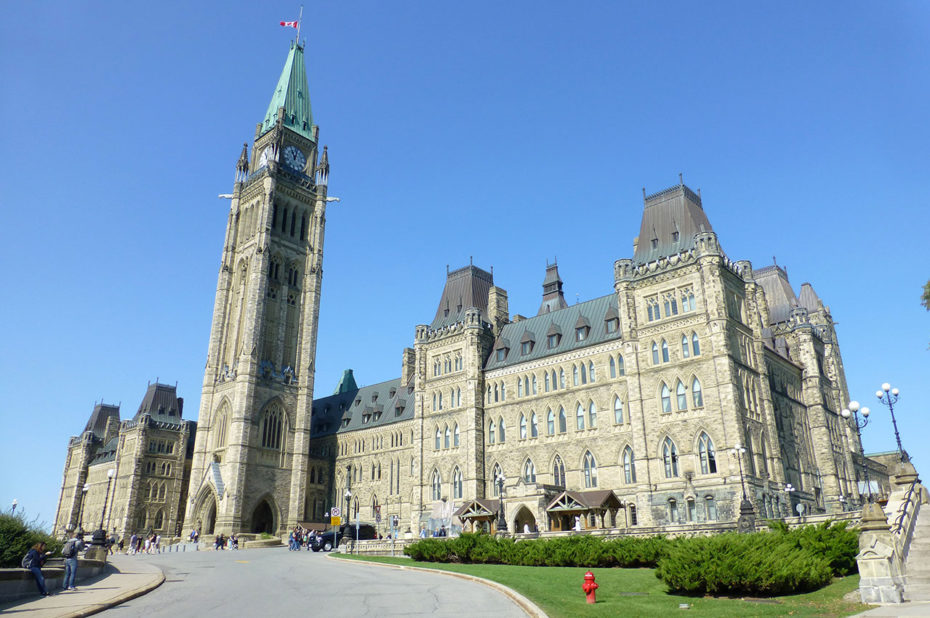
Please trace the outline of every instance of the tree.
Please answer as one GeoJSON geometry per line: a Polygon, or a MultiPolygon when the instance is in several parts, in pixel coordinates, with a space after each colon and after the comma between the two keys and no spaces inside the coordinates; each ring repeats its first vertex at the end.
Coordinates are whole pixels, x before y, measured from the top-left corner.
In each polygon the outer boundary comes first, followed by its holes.
{"type": "Polygon", "coordinates": [[[926,310],[930,311],[930,280],[924,285],[921,299],[921,303],[925,308],[926,310]]]}

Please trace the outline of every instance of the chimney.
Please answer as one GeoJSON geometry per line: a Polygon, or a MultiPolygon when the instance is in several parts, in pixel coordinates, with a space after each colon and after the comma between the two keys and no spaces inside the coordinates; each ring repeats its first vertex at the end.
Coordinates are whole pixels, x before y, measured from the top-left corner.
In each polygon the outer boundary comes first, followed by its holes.
{"type": "Polygon", "coordinates": [[[493,326],[495,334],[499,334],[503,326],[509,322],[509,317],[508,298],[506,290],[496,286],[492,286],[489,291],[488,302],[488,316],[489,320],[493,326]]]}
{"type": "Polygon", "coordinates": [[[401,387],[405,387],[411,383],[415,373],[415,364],[416,356],[413,348],[408,347],[403,350],[402,366],[401,387]]]}

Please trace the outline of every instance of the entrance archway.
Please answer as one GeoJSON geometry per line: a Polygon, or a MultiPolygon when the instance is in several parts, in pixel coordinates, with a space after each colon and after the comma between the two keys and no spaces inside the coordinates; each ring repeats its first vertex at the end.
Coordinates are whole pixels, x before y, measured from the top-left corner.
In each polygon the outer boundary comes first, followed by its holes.
{"type": "Polygon", "coordinates": [[[273,533],[275,528],[274,523],[274,515],[272,509],[267,500],[262,500],[254,510],[252,516],[252,520],[251,533],[273,533]]]}
{"type": "Polygon", "coordinates": [[[532,513],[526,506],[522,506],[517,513],[514,520],[514,527],[513,529],[515,533],[536,532],[537,530],[535,517],[532,513]]]}
{"type": "Polygon", "coordinates": [[[203,511],[205,514],[202,523],[203,527],[200,531],[200,535],[211,535],[214,531],[216,522],[217,508],[215,498],[211,495],[208,500],[203,511]]]}

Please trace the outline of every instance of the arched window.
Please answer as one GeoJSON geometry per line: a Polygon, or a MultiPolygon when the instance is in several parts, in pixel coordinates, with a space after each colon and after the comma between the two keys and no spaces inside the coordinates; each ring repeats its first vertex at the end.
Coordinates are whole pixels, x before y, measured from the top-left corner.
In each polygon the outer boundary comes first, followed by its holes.
{"type": "MultiPolygon", "coordinates": [[[[552,390],[556,390],[558,388],[558,384],[557,377],[555,370],[553,369],[551,372],[551,374],[552,390]]],[[[564,388],[564,383],[563,386],[564,388]]]]}
{"type": "Polygon", "coordinates": [[[625,375],[625,366],[624,359],[622,355],[618,355],[617,359],[618,363],[618,375],[622,377],[625,375]]]}
{"type": "Polygon", "coordinates": [[[703,403],[702,390],[701,385],[699,380],[695,377],[692,383],[692,395],[693,407],[698,408],[703,407],[703,403]]]}
{"type": "Polygon", "coordinates": [[[463,479],[462,474],[459,468],[455,467],[453,471],[452,477],[453,487],[453,499],[461,499],[463,495],[463,479]]]}
{"type": "Polygon", "coordinates": [[[159,500],[163,501],[166,497],[166,486],[165,482],[160,484],[159,495],[159,500]]]}
{"type": "Polygon", "coordinates": [[[579,373],[578,368],[577,366],[573,366],[573,386],[578,386],[579,384],[579,373]]]}
{"type": "Polygon", "coordinates": [[[593,401],[590,401],[588,409],[588,422],[589,428],[595,428],[597,424],[597,414],[595,405],[593,401]]]}
{"type": "Polygon", "coordinates": [[[710,437],[703,431],[699,438],[699,449],[701,472],[703,474],[709,474],[716,473],[717,469],[714,445],[710,437]]]}
{"type": "Polygon", "coordinates": [[[523,478],[524,482],[529,483],[536,483],[536,474],[535,467],[531,459],[527,459],[524,465],[523,470],[523,478]]]}
{"type": "Polygon", "coordinates": [[[704,500],[705,504],[706,518],[707,521],[717,521],[717,509],[715,503],[714,497],[710,495],[706,495],[704,500]]]}
{"type": "Polygon", "coordinates": [[[616,395],[613,404],[615,420],[615,424],[623,424],[623,405],[622,400],[616,395]]]}
{"type": "Polygon", "coordinates": [[[661,388],[661,406],[662,412],[667,413],[671,412],[670,390],[667,385],[663,381],[661,388]]]}
{"type": "Polygon", "coordinates": [[[660,361],[659,360],[659,349],[657,344],[654,341],[652,344],[652,359],[653,365],[658,365],[660,361]]]}
{"type": "Polygon", "coordinates": [[[434,469],[432,476],[431,483],[431,495],[433,500],[441,500],[441,478],[440,474],[438,470],[434,469]]]}
{"type": "Polygon", "coordinates": [[[532,377],[531,386],[532,384],[532,394],[535,395],[537,394],[537,379],[535,373],[532,377]]]}
{"type": "Polygon", "coordinates": [[[315,467],[311,467],[310,472],[310,478],[309,482],[312,484],[316,484],[316,469],[315,467]]]}
{"type": "Polygon", "coordinates": [[[609,362],[609,375],[612,379],[617,377],[616,367],[616,363],[613,357],[610,357],[609,362]]]}
{"type": "Polygon", "coordinates": [[[678,477],[678,455],[677,446],[672,442],[670,438],[666,437],[663,443],[662,452],[665,474],[665,478],[671,478],[678,477]]]}
{"type": "Polygon", "coordinates": [[[547,435],[554,435],[555,431],[555,417],[553,411],[549,408],[547,415],[547,435]]]}
{"type": "Polygon", "coordinates": [[[691,496],[686,499],[686,517],[688,522],[694,522],[696,517],[696,512],[695,501],[691,496]]]}
{"type": "Polygon", "coordinates": [[[686,389],[683,383],[679,379],[676,385],[676,389],[677,407],[679,411],[683,411],[687,409],[687,404],[686,389]]]}
{"type": "Polygon", "coordinates": [[[155,515],[153,528],[156,530],[162,529],[164,520],[164,516],[163,512],[160,508],[155,515]]]}
{"type": "Polygon", "coordinates": [[[461,406],[461,389],[457,387],[456,392],[456,405],[461,406]]]}
{"type": "Polygon", "coordinates": [[[444,430],[444,448],[450,448],[451,444],[451,431],[447,425],[444,430]]]}
{"type": "Polygon", "coordinates": [[[567,423],[564,408],[560,407],[559,412],[558,418],[559,424],[559,433],[566,433],[567,429],[567,423]]]}
{"type": "Polygon", "coordinates": [[[559,373],[559,388],[563,389],[566,388],[566,381],[564,369],[560,368],[559,373]]]}
{"type": "Polygon", "coordinates": [[[435,434],[435,449],[438,450],[441,448],[441,432],[439,427],[437,426],[435,434]]]}
{"type": "Polygon", "coordinates": [[[585,427],[585,423],[584,410],[583,406],[579,403],[577,407],[576,414],[576,430],[583,430],[585,427]]]}
{"type": "Polygon", "coordinates": [[[522,413],[520,414],[519,429],[520,439],[527,439],[527,423],[525,415],[522,413]]]}
{"type": "Polygon", "coordinates": [[[505,427],[503,418],[501,417],[499,420],[499,430],[498,434],[499,439],[499,443],[505,443],[505,427]]]}
{"type": "Polygon", "coordinates": [[[691,339],[692,345],[692,350],[693,356],[699,356],[701,352],[700,347],[698,336],[694,332],[691,339]]]}
{"type": "Polygon", "coordinates": [[[490,481],[492,486],[492,494],[495,496],[499,496],[500,492],[496,479],[502,474],[502,470],[499,464],[495,464],[492,470],[492,473],[490,481]]]}
{"type": "Polygon", "coordinates": [[[582,361],[580,369],[581,377],[581,384],[583,385],[587,383],[587,372],[585,364],[582,361]]]}
{"type": "Polygon", "coordinates": [[[534,438],[538,437],[538,429],[537,416],[535,412],[531,412],[530,427],[530,437],[534,438]]]}
{"type": "Polygon", "coordinates": [[[460,446],[460,432],[458,424],[456,423],[453,430],[453,446],[457,447],[460,446]]]}
{"type": "Polygon", "coordinates": [[[622,460],[625,482],[628,484],[636,483],[635,461],[633,452],[631,447],[627,446],[623,451],[622,460]]]}
{"type": "Polygon", "coordinates": [[[443,396],[442,392],[438,392],[438,406],[439,410],[443,410],[443,396]]]}
{"type": "Polygon", "coordinates": [[[262,439],[261,446],[264,448],[280,450],[282,445],[282,434],[285,420],[282,409],[278,404],[273,405],[264,413],[262,421],[262,439]]]}
{"type": "Polygon", "coordinates": [[[228,404],[224,402],[221,410],[217,412],[215,419],[213,428],[214,434],[214,449],[223,449],[226,445],[226,436],[228,419],[227,414],[228,404]]]}
{"type": "Polygon", "coordinates": [[[690,354],[688,339],[685,335],[682,335],[681,341],[682,351],[682,358],[689,358],[690,354]]]}
{"type": "Polygon", "coordinates": [[[677,500],[673,498],[668,498],[668,515],[670,523],[679,523],[679,517],[677,500]]]}
{"type": "Polygon", "coordinates": [[[530,391],[529,378],[525,376],[524,376],[523,380],[524,388],[524,392],[526,396],[528,396],[532,393],[530,391]]]}
{"type": "Polygon", "coordinates": [[[544,390],[545,392],[549,392],[550,388],[550,378],[548,372],[544,372],[544,390]]]}
{"type": "Polygon", "coordinates": [[[496,435],[495,424],[493,420],[489,424],[489,431],[488,438],[489,444],[494,444],[496,439],[496,435]]]}
{"type": "Polygon", "coordinates": [[[519,377],[517,380],[517,396],[522,398],[523,394],[523,386],[522,381],[519,377]]]}
{"type": "Polygon", "coordinates": [[[586,488],[592,488],[597,487],[597,469],[596,462],[590,451],[587,451],[584,456],[583,463],[584,483],[586,488]]]}
{"type": "Polygon", "coordinates": [[[589,378],[591,382],[595,382],[596,380],[595,367],[593,363],[593,361],[589,361],[588,369],[589,377],[589,378]]]}
{"type": "Polygon", "coordinates": [[[560,487],[565,487],[566,482],[565,479],[565,470],[564,465],[559,455],[556,455],[553,465],[554,485],[560,487]]]}
{"type": "Polygon", "coordinates": [[[666,363],[670,361],[669,354],[669,349],[666,341],[663,339],[661,343],[662,359],[663,363],[666,363]]]}

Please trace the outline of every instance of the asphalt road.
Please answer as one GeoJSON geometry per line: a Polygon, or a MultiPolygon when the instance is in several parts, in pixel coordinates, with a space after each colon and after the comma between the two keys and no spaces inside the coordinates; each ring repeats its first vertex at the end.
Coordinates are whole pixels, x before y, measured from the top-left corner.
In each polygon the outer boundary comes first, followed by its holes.
{"type": "Polygon", "coordinates": [[[209,617],[259,616],[263,618],[280,618],[286,616],[307,616],[341,618],[361,616],[441,616],[526,617],[525,613],[505,595],[484,585],[448,576],[353,563],[348,561],[329,559],[322,553],[288,551],[284,548],[235,551],[208,551],[139,556],[134,558],[157,565],[165,571],[166,581],[161,587],[143,596],[104,612],[110,618],[122,616],[209,617]]]}

